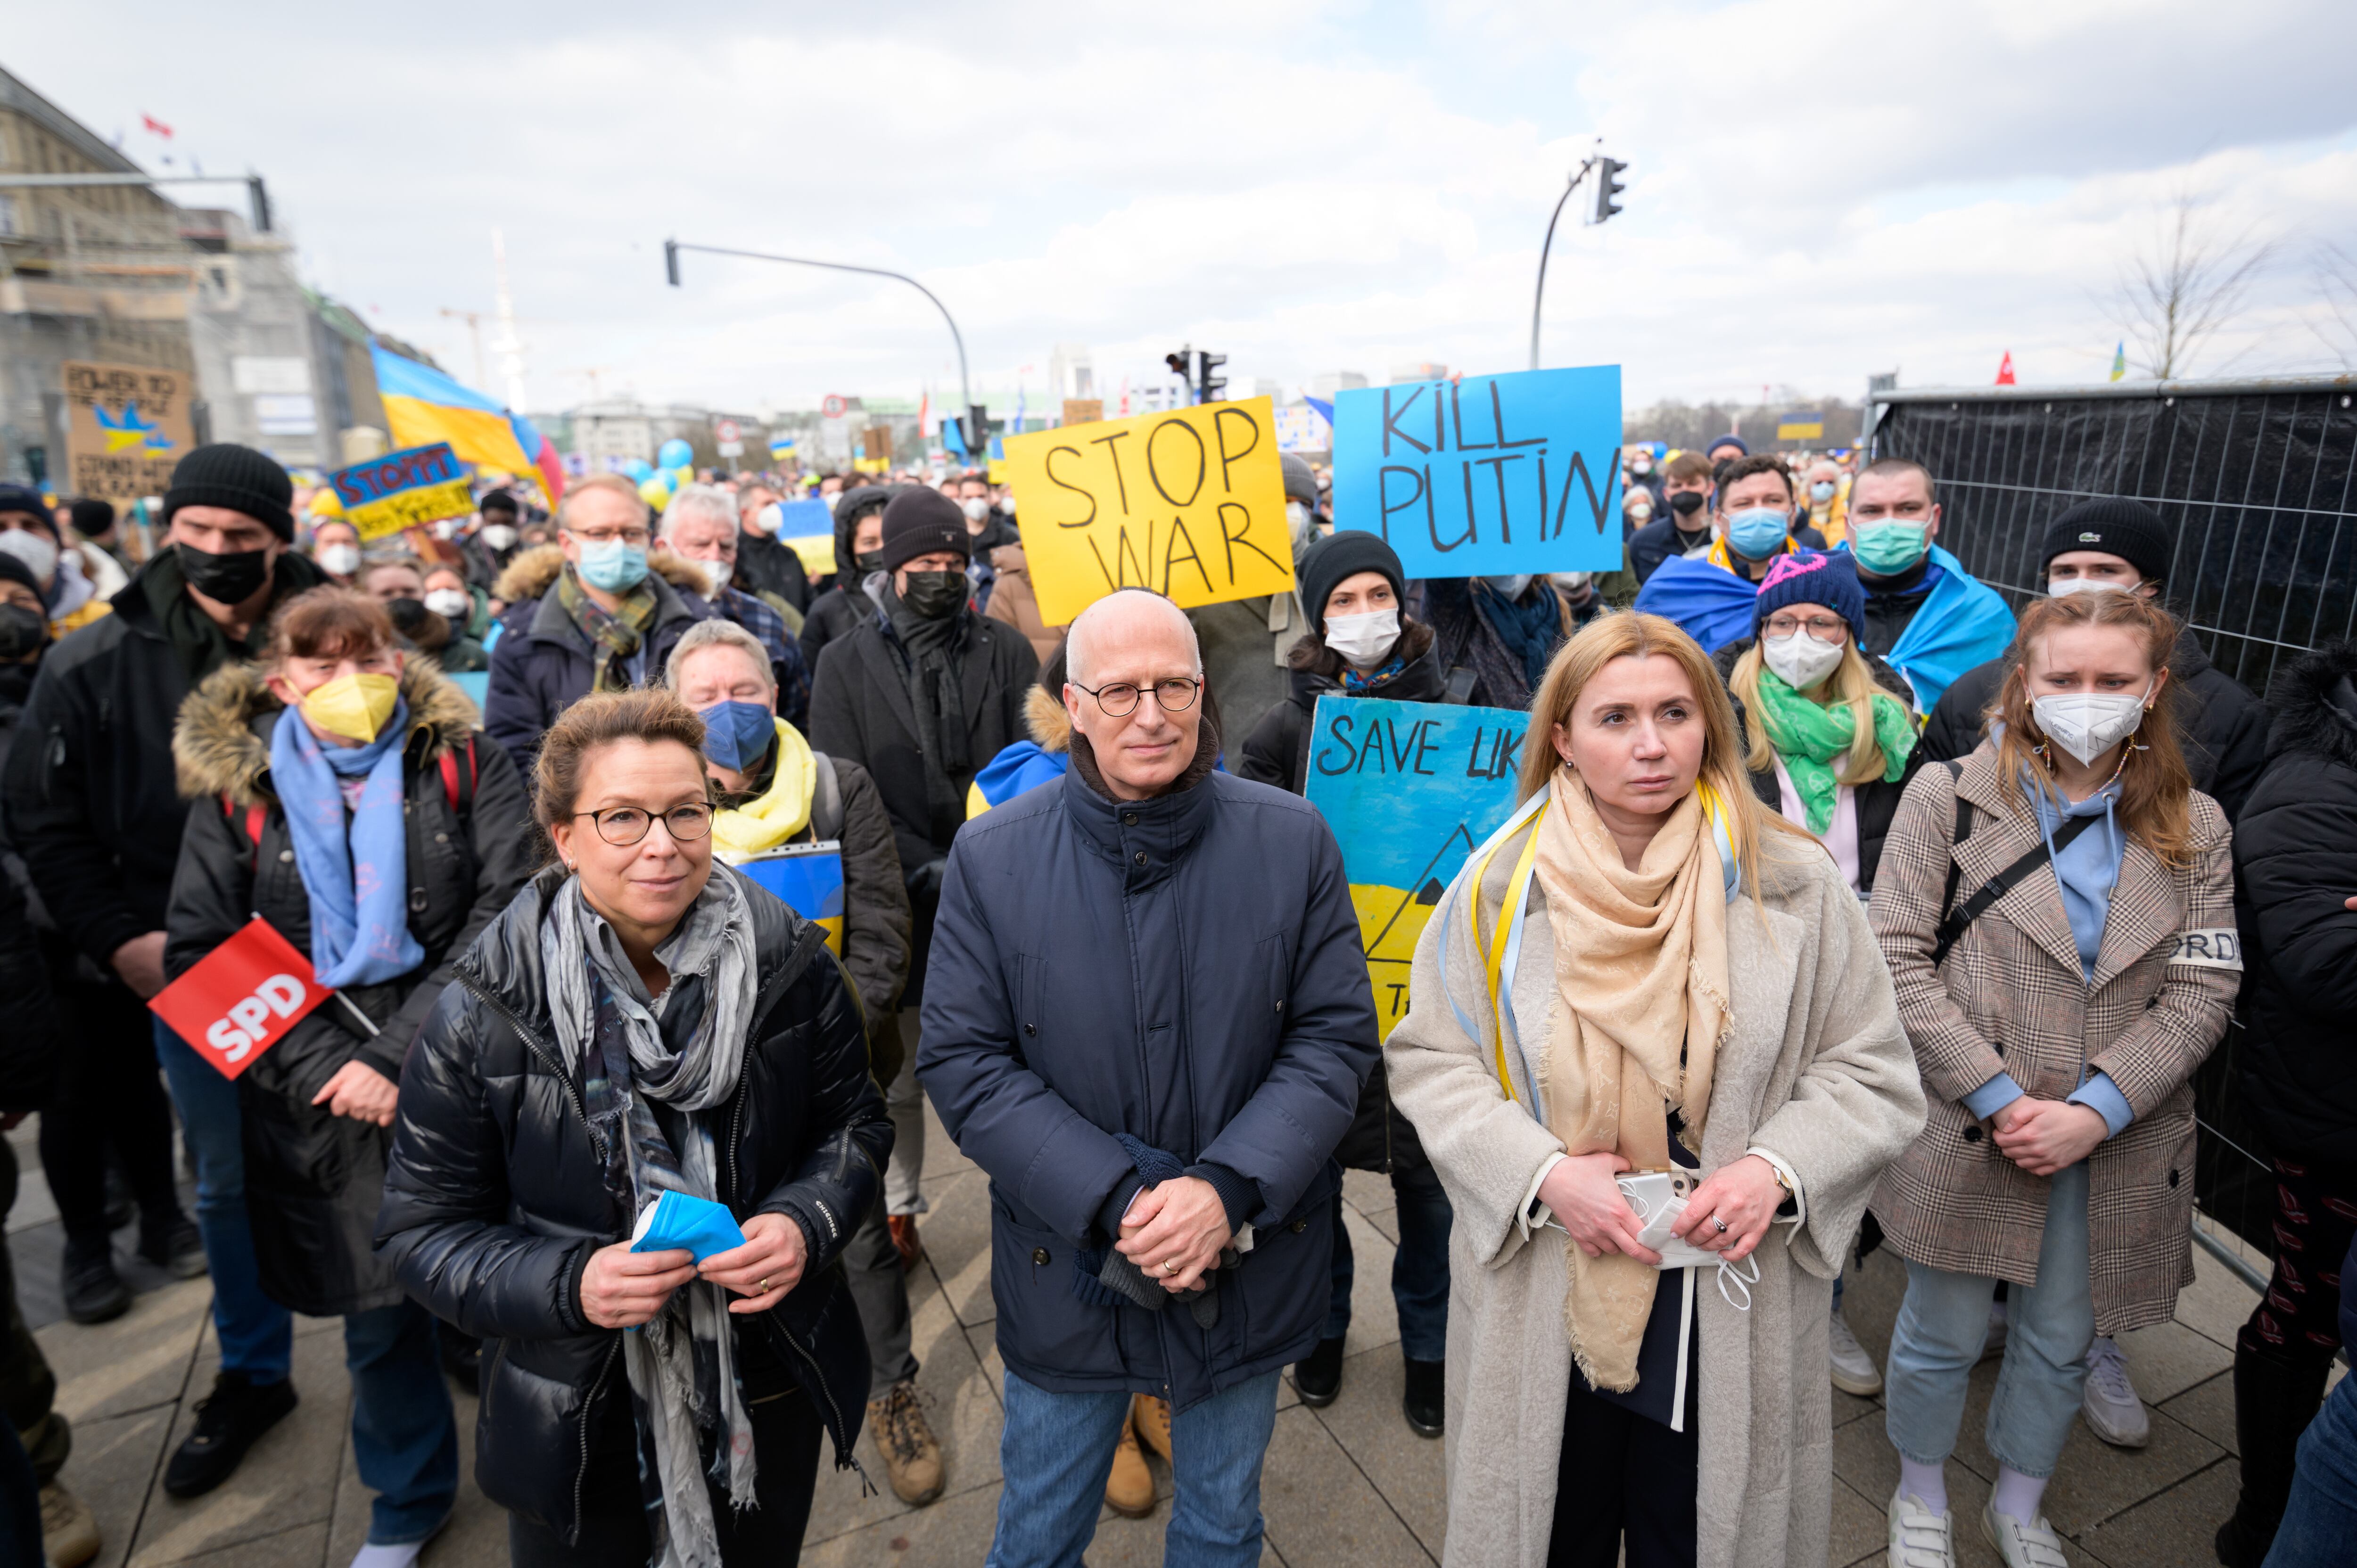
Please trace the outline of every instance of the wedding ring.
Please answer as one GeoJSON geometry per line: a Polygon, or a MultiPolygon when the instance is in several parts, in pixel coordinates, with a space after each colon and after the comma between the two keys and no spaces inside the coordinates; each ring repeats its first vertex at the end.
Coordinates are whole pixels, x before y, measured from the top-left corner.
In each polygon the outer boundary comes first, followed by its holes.
{"type": "Polygon", "coordinates": [[[1167,1260],[1162,1266],[1166,1275],[1175,1274],[1178,1267],[1175,1260],[1167,1260]]]}
{"type": "Polygon", "coordinates": [[[766,1294],[770,1287],[770,1280],[768,1276],[763,1276],[758,1281],[756,1294],[766,1294]]]}
{"type": "Polygon", "coordinates": [[[1718,1233],[1725,1233],[1728,1230],[1728,1227],[1723,1219],[1714,1216],[1713,1222],[1718,1233]]]}

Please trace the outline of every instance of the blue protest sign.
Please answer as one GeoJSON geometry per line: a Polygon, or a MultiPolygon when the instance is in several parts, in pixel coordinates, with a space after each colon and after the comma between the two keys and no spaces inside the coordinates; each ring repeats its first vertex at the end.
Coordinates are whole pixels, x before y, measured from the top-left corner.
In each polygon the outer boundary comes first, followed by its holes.
{"type": "Polygon", "coordinates": [[[1336,525],[1382,533],[1412,577],[1462,577],[1541,572],[1617,570],[1622,564],[1620,456],[1622,438],[1620,367],[1603,366],[1530,371],[1341,391],[1335,398],[1333,484],[1336,525]]]}
{"type": "Polygon", "coordinates": [[[1529,714],[1522,711],[1320,696],[1316,708],[1305,792],[1337,836],[1360,925],[1382,1034],[1386,1035],[1407,1010],[1409,972],[1417,940],[1466,858],[1512,813],[1529,714]]]}

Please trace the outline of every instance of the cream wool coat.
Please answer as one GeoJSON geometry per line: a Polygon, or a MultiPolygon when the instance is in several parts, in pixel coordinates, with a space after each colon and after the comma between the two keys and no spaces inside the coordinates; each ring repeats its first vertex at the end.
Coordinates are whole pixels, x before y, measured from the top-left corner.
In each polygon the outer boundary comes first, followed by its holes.
{"type": "MultiPolygon", "coordinates": [[[[1879,1171],[1909,1145],[1925,1121],[1925,1101],[1885,966],[1858,901],[1818,846],[1774,834],[1761,847],[1762,898],[1739,894],[1727,910],[1733,1033],[1718,1057],[1701,1155],[1706,1174],[1765,1147],[1793,1167],[1806,1200],[1803,1222],[1772,1224],[1755,1254],[1761,1273],[1747,1314],[1722,1299],[1714,1270],[1697,1273],[1699,1412],[1698,1562],[1706,1568],[1816,1568],[1827,1560],[1831,1490],[1827,1329],[1831,1288],[1879,1171]]],[[[1394,1101],[1415,1125],[1453,1206],[1446,1437],[1449,1496],[1445,1563],[1454,1568],[1544,1567],[1550,1539],[1571,1360],[1565,1324],[1567,1238],[1558,1227],[1527,1231],[1522,1206],[1559,1141],[1534,1118],[1519,1066],[1512,1066],[1519,1104],[1500,1091],[1485,979],[1455,886],[1417,944],[1408,1011],[1384,1047],[1394,1101]],[[1446,983],[1480,1033],[1469,1036],[1441,987],[1446,983]]],[[[1535,1069],[1559,1000],[1545,902],[1534,885],[1512,995],[1535,1069]]],[[[1492,858],[1480,891],[1483,934],[1491,931],[1524,835],[1517,833],[1492,858]]]]}

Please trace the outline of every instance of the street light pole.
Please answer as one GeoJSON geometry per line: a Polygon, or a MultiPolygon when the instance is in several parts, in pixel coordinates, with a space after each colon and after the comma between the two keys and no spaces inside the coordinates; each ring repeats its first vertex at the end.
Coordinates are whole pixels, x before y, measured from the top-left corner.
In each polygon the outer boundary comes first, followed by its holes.
{"type": "Polygon", "coordinates": [[[686,251],[747,259],[756,259],[887,277],[906,283],[925,295],[941,312],[952,335],[958,353],[963,406],[970,412],[973,406],[964,346],[958,328],[942,302],[919,281],[904,274],[880,268],[682,242],[667,239],[664,242],[667,276],[672,286],[681,286],[678,253],[686,251]]]}
{"type": "Polygon", "coordinates": [[[1597,158],[1593,156],[1585,159],[1570,178],[1551,216],[1543,244],[1534,294],[1530,348],[1530,370],[1540,369],[1541,311],[1547,263],[1553,236],[1562,210],[1573,192],[1596,164],[1597,158]]]}

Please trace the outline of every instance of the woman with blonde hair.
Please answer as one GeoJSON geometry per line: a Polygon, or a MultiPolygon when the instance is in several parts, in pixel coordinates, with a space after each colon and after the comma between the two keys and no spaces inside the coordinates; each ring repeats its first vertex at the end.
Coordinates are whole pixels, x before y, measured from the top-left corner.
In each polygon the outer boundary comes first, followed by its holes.
{"type": "Polygon", "coordinates": [[[1979,1528],[2008,1566],[2057,1568],[2067,1560],[2039,1507],[2081,1403],[2091,1340],[2168,1319],[2190,1280],[2194,1117],[2189,1078],[2219,1039],[2239,986],[2229,828],[2214,800],[2192,789],[2165,694],[2176,622],[2154,603],[2123,593],[2041,599],[2023,613],[1987,738],[1966,758],[1921,770],[1901,802],[1874,896],[1871,918],[1931,1100],[1930,1124],[1878,1187],[1872,1208],[1910,1274],[1889,1354],[1887,1430],[1902,1465],[1889,1512],[1890,1561],[1906,1568],[1942,1568],[1954,1560],[1943,1464],[1957,1436],[1997,1280],[2009,1281],[2009,1329],[1986,1437],[2000,1469],[1979,1528]]]}
{"type": "Polygon", "coordinates": [[[1453,1205],[1448,1404],[1450,1564],[1605,1565],[1818,1563],[1825,1559],[1831,1517],[1830,1402],[1824,1359],[1830,1286],[1878,1174],[1920,1129],[1923,1105],[1888,981],[1857,900],[1824,849],[1764,809],[1749,789],[1732,706],[1706,655],[1671,621],[1630,612],[1599,618],[1557,652],[1534,700],[1520,811],[1466,863],[1417,944],[1407,1013],[1384,1047],[1394,1101],[1414,1123],[1453,1205]]]}

